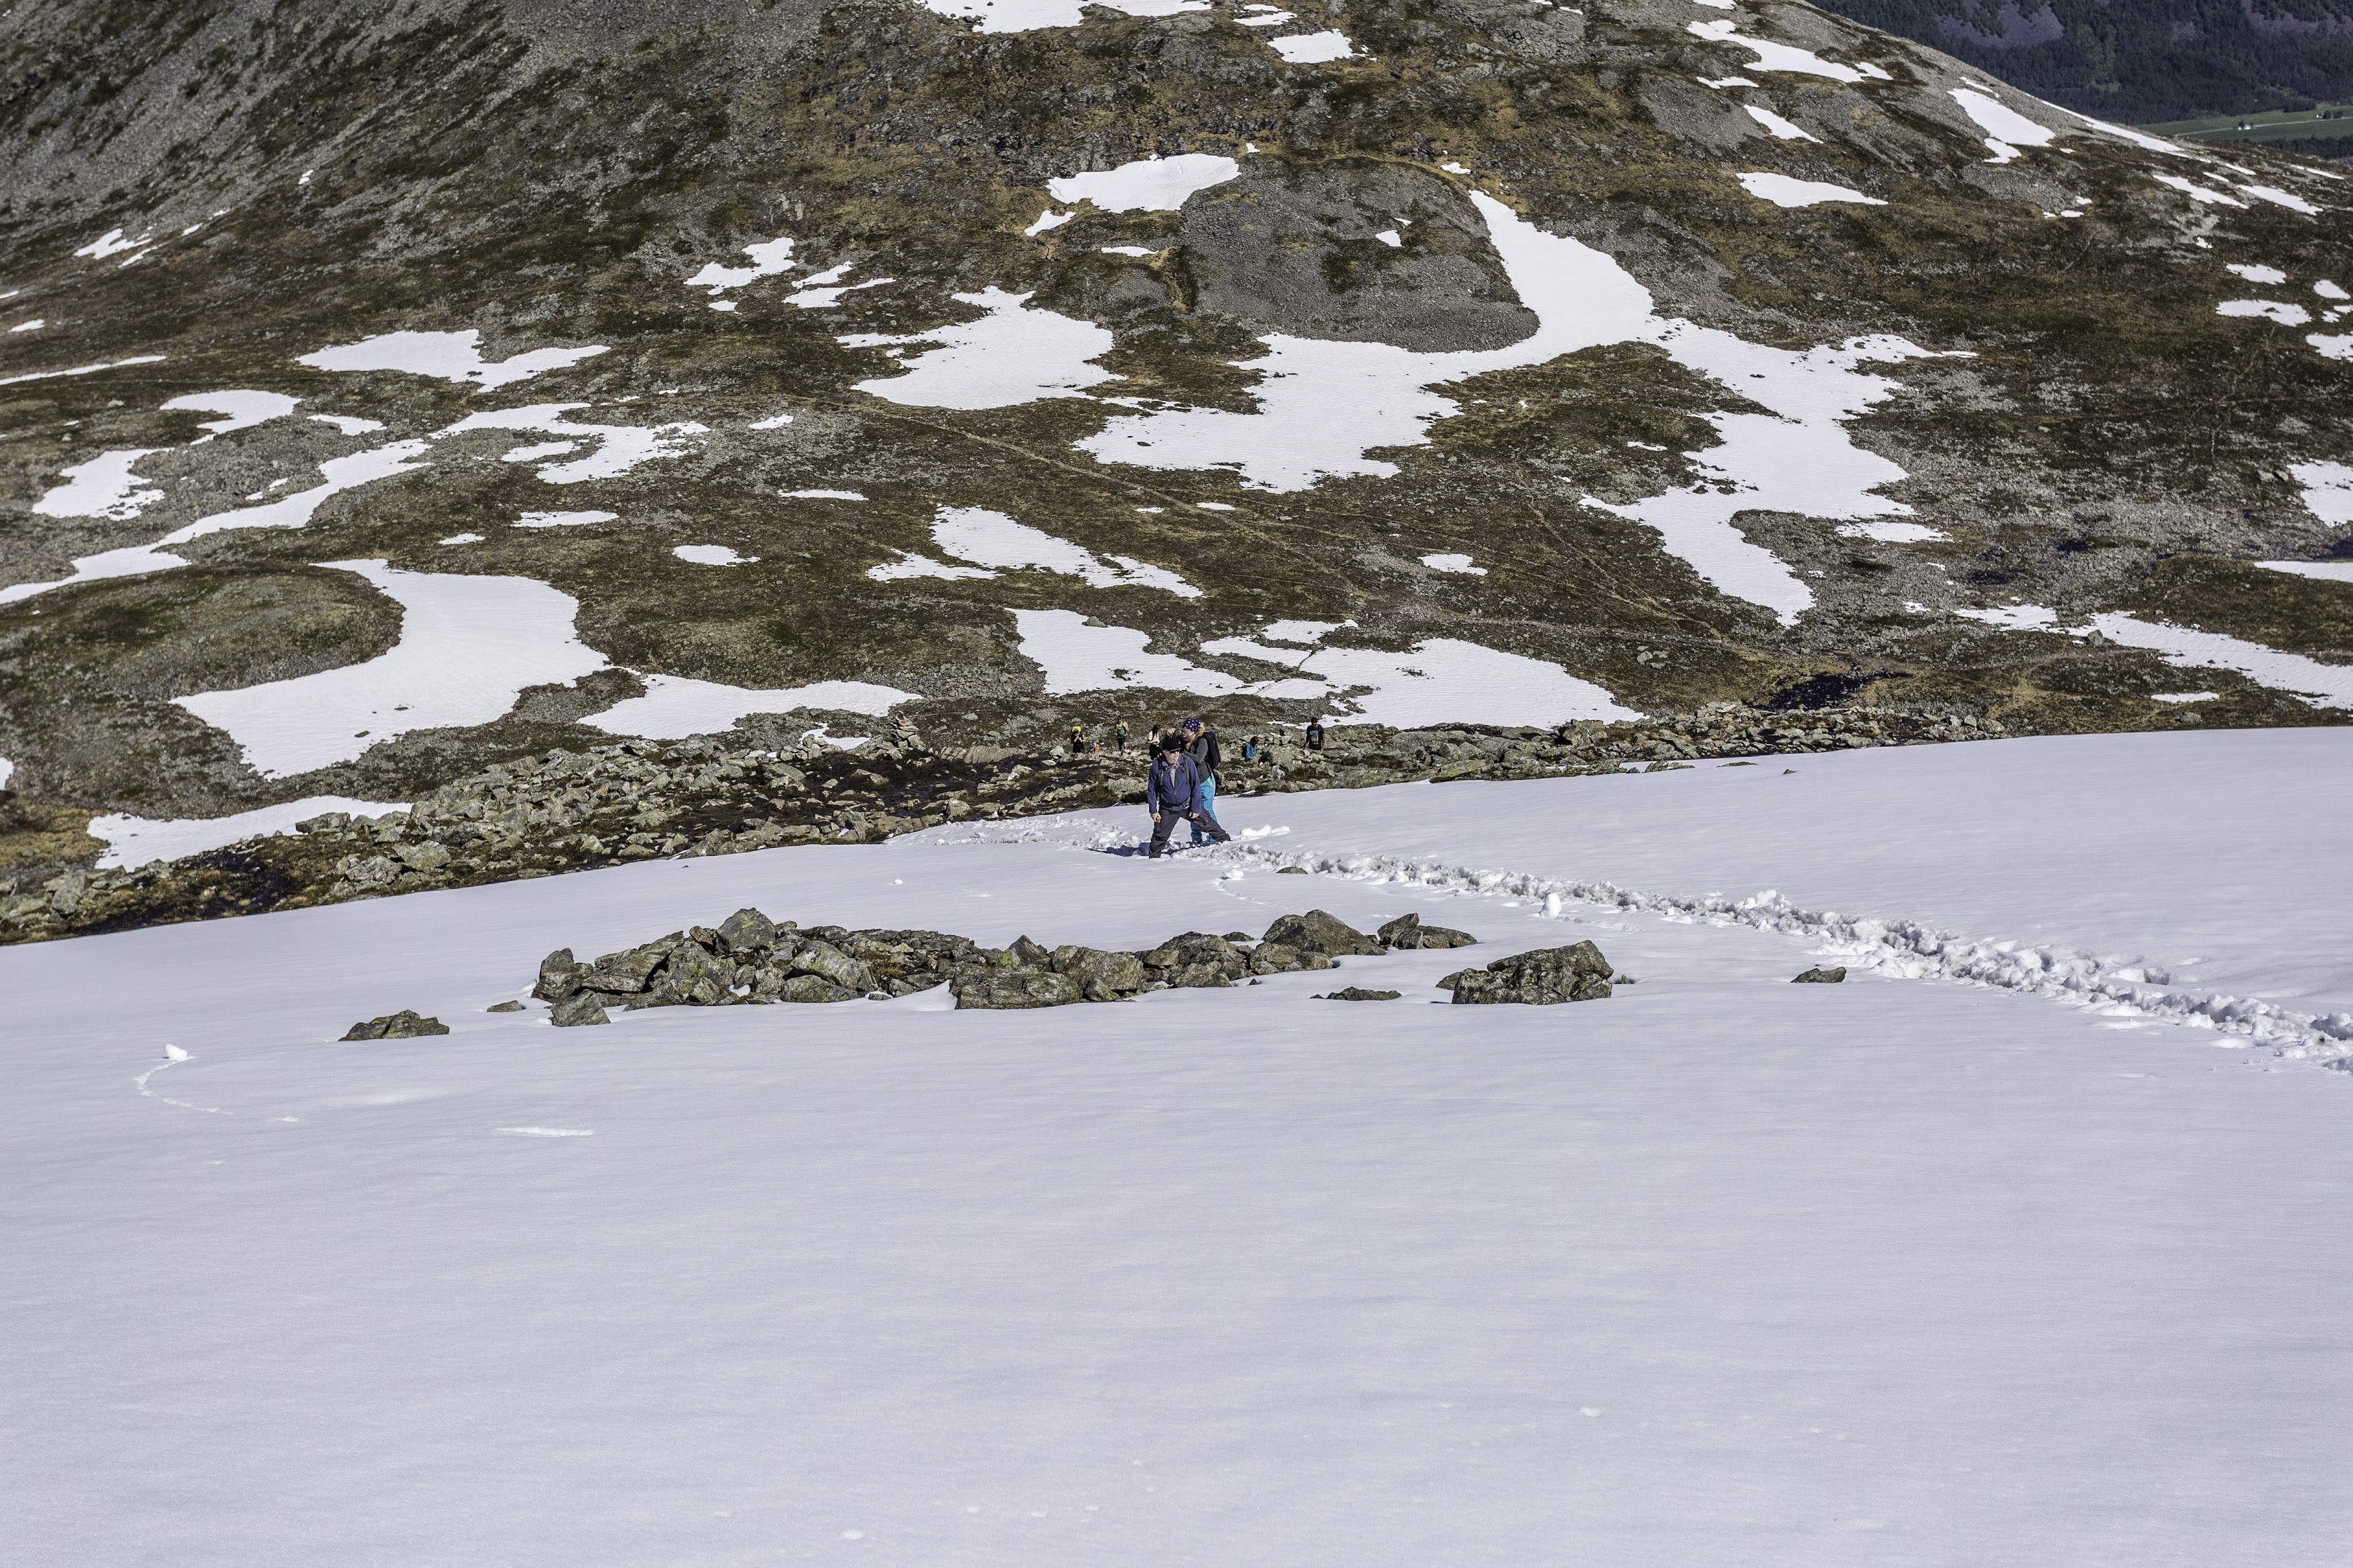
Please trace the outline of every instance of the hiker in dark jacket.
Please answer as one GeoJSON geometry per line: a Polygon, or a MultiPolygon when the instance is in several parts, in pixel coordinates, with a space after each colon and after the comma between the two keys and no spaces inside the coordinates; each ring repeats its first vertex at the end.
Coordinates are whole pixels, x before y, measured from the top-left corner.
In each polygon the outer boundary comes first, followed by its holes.
{"type": "MultiPolygon", "coordinates": [[[[1182,728],[1182,741],[1196,763],[1202,781],[1200,806],[1202,817],[1214,824],[1216,820],[1214,805],[1222,760],[1220,744],[1216,731],[1197,717],[1187,720],[1182,728]]],[[[1190,843],[1197,846],[1208,840],[1198,819],[1192,826],[1190,843]]]]}
{"type": "Polygon", "coordinates": [[[1305,732],[1305,741],[1308,751],[1319,752],[1324,749],[1324,731],[1321,719],[1310,721],[1305,732]]]}
{"type": "Polygon", "coordinates": [[[1146,796],[1154,826],[1148,858],[1160,858],[1167,850],[1169,838],[1179,820],[1189,821],[1216,842],[1229,842],[1229,835],[1203,811],[1201,797],[1202,776],[1196,763],[1180,741],[1168,736],[1148,769],[1146,796]]]}

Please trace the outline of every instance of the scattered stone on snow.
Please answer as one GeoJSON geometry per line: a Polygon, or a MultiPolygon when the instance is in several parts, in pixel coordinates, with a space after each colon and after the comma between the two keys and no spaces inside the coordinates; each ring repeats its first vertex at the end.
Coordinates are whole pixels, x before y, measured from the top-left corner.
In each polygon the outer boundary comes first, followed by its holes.
{"type": "Polygon", "coordinates": [[[523,1010],[524,1005],[521,1000],[507,1000],[491,1005],[484,1010],[489,1013],[499,1014],[520,1012],[523,1010]]]}
{"type": "Polygon", "coordinates": [[[1418,914],[1409,913],[1381,926],[1376,934],[1382,943],[1393,950],[1422,950],[1449,949],[1476,944],[1476,939],[1460,931],[1423,924],[1418,914]]]}
{"type": "Polygon", "coordinates": [[[340,1040],[350,1041],[409,1038],[448,1035],[451,1031],[436,1017],[420,1016],[414,1010],[405,1010],[355,1024],[340,1040]]]}
{"type": "Polygon", "coordinates": [[[1512,1004],[1549,1005],[1606,998],[1611,994],[1612,966],[1592,942],[1582,941],[1572,945],[1535,951],[1497,960],[1482,970],[1461,970],[1437,982],[1438,988],[1451,990],[1456,1004],[1512,1004]]]}
{"type": "Polygon", "coordinates": [[[1380,990],[1354,986],[1349,986],[1331,993],[1315,995],[1310,999],[1350,1001],[1393,1001],[1401,998],[1401,993],[1394,990],[1380,990]]]}
{"type": "Polygon", "coordinates": [[[1848,971],[1842,966],[1831,967],[1813,967],[1794,976],[1792,983],[1804,984],[1831,984],[1843,983],[1848,971]]]}

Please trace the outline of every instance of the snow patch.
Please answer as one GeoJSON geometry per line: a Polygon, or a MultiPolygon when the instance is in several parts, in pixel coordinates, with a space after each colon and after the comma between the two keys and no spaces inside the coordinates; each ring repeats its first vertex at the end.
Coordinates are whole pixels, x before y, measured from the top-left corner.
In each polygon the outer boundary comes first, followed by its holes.
{"type": "Polygon", "coordinates": [[[581,526],[617,521],[617,514],[609,511],[590,510],[536,510],[524,512],[512,526],[528,529],[540,529],[581,526]]]}
{"type": "Polygon", "coordinates": [[[809,489],[782,492],[785,499],[811,500],[829,500],[863,502],[868,499],[863,493],[851,490],[822,489],[809,489]]]}
{"type": "Polygon", "coordinates": [[[2048,146],[2055,141],[2058,132],[2030,119],[1983,92],[1968,89],[1956,89],[1950,94],[1969,119],[1987,133],[1989,144],[1997,148],[1995,162],[2006,162],[2018,155],[2018,148],[2048,146]]]}
{"type": "Polygon", "coordinates": [[[1461,553],[1431,553],[1419,556],[1420,563],[1430,570],[1450,574],[1478,575],[1488,575],[1487,569],[1474,564],[1471,555],[1461,553]]]}
{"type": "Polygon", "coordinates": [[[2150,177],[2158,183],[2189,196],[2193,202],[2243,209],[2246,204],[2232,196],[2199,184],[2180,176],[2165,174],[2153,174],[2150,177]]]}
{"type": "Polygon", "coordinates": [[[86,831],[108,845],[96,862],[103,868],[129,868],[208,852],[253,838],[290,834],[296,823],[332,811],[374,816],[408,809],[406,803],[381,803],[334,795],[314,795],[297,801],[216,818],[151,819],[130,814],[113,814],[92,818],[86,831]]]}
{"type": "Polygon", "coordinates": [[[2221,302],[2216,312],[2224,317],[2263,318],[2284,326],[2298,326],[2311,322],[2311,315],[2303,306],[2290,302],[2242,300],[2221,302]]]}
{"type": "Polygon", "coordinates": [[[1314,64],[1334,62],[1352,58],[1356,52],[1354,45],[1345,34],[1335,29],[1314,33],[1271,38],[1268,41],[1276,53],[1288,64],[1314,64]]]}
{"type": "Polygon", "coordinates": [[[541,349],[518,354],[500,362],[485,362],[480,352],[479,329],[452,331],[405,331],[374,336],[352,344],[330,348],[297,358],[297,363],[332,372],[394,371],[491,389],[572,365],[608,352],[608,345],[541,349]]]}
{"type": "Polygon", "coordinates": [[[649,427],[576,424],[565,417],[571,411],[590,405],[583,403],[564,403],[476,413],[432,435],[432,440],[475,431],[533,431],[565,437],[558,442],[506,453],[505,461],[522,461],[569,454],[581,440],[595,439],[597,449],[569,463],[550,463],[536,469],[538,478],[549,483],[562,485],[618,477],[649,461],[683,457],[694,449],[686,437],[707,433],[708,426],[689,420],[649,427]]]}
{"type": "Polygon", "coordinates": [[[856,389],[901,405],[971,410],[1001,407],[1072,395],[1117,376],[1089,363],[1113,348],[1113,334],[1099,326],[1051,311],[1027,308],[1029,293],[1011,294],[994,288],[953,297],[985,311],[978,320],[912,334],[847,334],[836,340],[849,347],[907,347],[927,343],[938,346],[902,361],[902,374],[860,382],[856,389]]]}
{"type": "Polygon", "coordinates": [[[2264,569],[2314,580],[2353,584],[2353,561],[2262,561],[2252,563],[2264,569]]]}
{"type": "Polygon", "coordinates": [[[323,563],[358,575],[403,605],[400,641],[386,653],[359,664],[265,685],[204,693],[178,700],[178,705],[236,739],[249,763],[265,777],[289,776],[356,758],[373,746],[415,731],[489,723],[505,715],[527,687],[568,683],[608,666],[607,658],[579,642],[575,627],[578,601],[546,584],[523,577],[414,573],[392,568],[381,559],[323,563]]]}
{"type": "Polygon", "coordinates": [[[1819,139],[1814,137],[1793,122],[1767,109],[1753,105],[1745,107],[1750,117],[1777,139],[1818,142],[1819,139]]]}
{"type": "Polygon", "coordinates": [[[1776,173],[1756,172],[1739,174],[1737,180],[1749,195],[1788,210],[1831,203],[1847,203],[1872,205],[1889,205],[1884,201],[1832,183],[1803,180],[1776,173]]]}
{"type": "Polygon", "coordinates": [[[132,470],[138,461],[160,449],[118,449],[102,452],[82,463],[63,468],[59,475],[67,481],[49,489],[33,502],[30,510],[38,515],[61,518],[87,517],[125,521],[134,518],[146,507],[164,499],[162,489],[150,487],[132,470]]]}
{"type": "Polygon", "coordinates": [[[1926,524],[1890,521],[1842,524],[1836,531],[1841,537],[1862,538],[1887,543],[1915,543],[1944,539],[1949,536],[1942,531],[1926,524]]]}
{"type": "Polygon", "coordinates": [[[712,298],[713,309],[733,309],[733,302],[723,301],[722,295],[765,278],[779,275],[796,265],[791,258],[796,242],[789,237],[743,247],[741,252],[752,260],[747,267],[729,267],[717,263],[708,264],[686,281],[686,286],[705,289],[712,298]]]}
{"type": "Polygon", "coordinates": [[[1814,75],[1853,85],[1864,79],[1862,73],[1852,68],[1826,61],[1811,52],[1782,44],[1738,35],[1736,21],[1725,19],[1687,23],[1687,32],[1704,40],[1737,46],[1753,53],[1752,68],[1767,71],[1814,75]]]}
{"type": "Polygon", "coordinates": [[[291,415],[301,400],[282,394],[254,390],[225,390],[176,396],[160,405],[162,410],[211,412],[226,416],[221,419],[199,423],[197,427],[209,433],[192,444],[200,445],[222,435],[291,415]]]}
{"type": "Polygon", "coordinates": [[[677,559],[689,563],[714,566],[756,563],[759,558],[741,555],[730,546],[712,544],[691,544],[674,547],[671,552],[677,559]]]}
{"type": "Polygon", "coordinates": [[[1094,588],[1144,585],[1187,598],[1200,598],[1203,593],[1173,572],[1121,555],[1104,559],[1082,546],[1020,522],[1002,511],[979,508],[941,508],[935,514],[933,528],[934,542],[951,557],[972,563],[971,567],[951,567],[921,556],[904,556],[898,562],[870,569],[867,575],[877,582],[919,577],[991,578],[997,570],[1039,569],[1078,577],[1094,588]]]}
{"type": "Polygon", "coordinates": [[[2269,266],[2247,264],[2228,264],[2224,269],[2246,281],[2263,285],[2274,286],[2286,282],[2287,275],[2280,269],[2269,266]]]}
{"type": "Polygon", "coordinates": [[[610,733],[649,739],[671,739],[723,732],[752,713],[786,713],[797,710],[840,710],[880,716],[899,703],[919,700],[917,694],[863,681],[825,681],[782,689],[754,689],[669,675],[643,674],[646,692],[580,721],[610,733]]]}
{"type": "Polygon", "coordinates": [[[321,414],[316,414],[307,416],[310,420],[332,426],[343,436],[353,436],[380,430],[385,427],[383,422],[357,416],[321,414]]]}
{"type": "Polygon", "coordinates": [[[1104,212],[1178,211],[1193,194],[1237,179],[1240,171],[1235,158],[1201,153],[1133,161],[1110,170],[1050,179],[1047,187],[1057,201],[1072,204],[1090,202],[1104,212]]]}
{"type": "Polygon", "coordinates": [[[2285,693],[2314,708],[2353,709],[2353,666],[2332,665],[2231,637],[2143,620],[2131,615],[2111,612],[2092,616],[2090,626],[2115,642],[2152,651],[2179,668],[2214,668],[2235,671],[2263,686],[2285,693]]]}
{"type": "Polygon", "coordinates": [[[159,353],[129,357],[116,361],[84,365],[52,371],[22,374],[0,379],[0,387],[43,380],[82,376],[131,366],[164,362],[167,357],[159,353]]]}

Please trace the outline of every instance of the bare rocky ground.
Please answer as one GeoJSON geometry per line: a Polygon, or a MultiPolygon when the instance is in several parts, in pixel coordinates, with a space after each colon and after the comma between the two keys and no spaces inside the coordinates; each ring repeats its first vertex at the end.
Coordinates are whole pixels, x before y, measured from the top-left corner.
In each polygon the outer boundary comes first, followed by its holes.
{"type": "Polygon", "coordinates": [[[0,20],[0,929],[18,940],[745,846],[873,838],[917,822],[1112,804],[1135,788],[1136,763],[1048,755],[1067,724],[1208,711],[1231,737],[1328,717],[1332,748],[1233,773],[1233,792],[1661,762],[1694,752],[2177,725],[2342,723],[2346,710],[2081,630],[2116,613],[2339,666],[2353,661],[2353,587],[2256,565],[2353,556],[2346,513],[2311,476],[2353,455],[2353,362],[2321,350],[2331,284],[2353,285],[2352,185],[2315,165],[2247,148],[2228,167],[2150,150],[2004,92],[2052,135],[2004,157],[1954,95],[1983,81],[1950,59],[1792,3],[1313,0],[1276,30],[1226,5],[1155,18],[1074,6],[1066,25],[998,33],[900,0],[279,6],[258,0],[58,0],[0,20]],[[1608,342],[1445,384],[1451,409],[1358,471],[1272,489],[1233,469],[1103,460],[1078,446],[1138,410],[1255,408],[1264,334],[1439,353],[1506,349],[1532,330],[1480,201],[1608,257],[1668,316],[1788,353],[1894,335],[1941,357],[1862,363],[1887,394],[1835,422],[1922,533],[1896,542],[1774,504],[1737,510],[1730,530],[1803,584],[1811,605],[1788,617],[1723,587],[1620,506],[1720,488],[1727,423],[1765,412],[1651,341],[1608,342]],[[509,578],[563,595],[591,670],[524,687],[483,722],[368,726],[337,759],[280,773],[185,702],[381,661],[419,636],[420,616],[339,563],[360,560],[432,580],[509,578]],[[1400,656],[1446,638],[1563,669],[1647,719],[1609,726],[1349,726],[1362,692],[1266,696],[1282,666],[1205,647],[1291,617],[1333,626],[1324,648],[1400,656]],[[968,325],[991,288],[1105,335],[1096,385],[990,407],[918,405],[886,395],[904,367],[879,342],[968,325]],[[841,710],[757,713],[710,741],[626,740],[584,724],[667,677],[767,692],[837,680],[892,687],[928,746],[837,752],[799,736],[881,727],[841,710]],[[323,826],[160,868],[100,873],[93,816],[204,817],[325,795],[419,803],[404,821],[323,826]],[[1100,561],[1145,562],[1199,595],[1037,567],[881,579],[953,509],[995,509],[1100,561]],[[1123,628],[1240,689],[1215,695],[1113,672],[1103,689],[1058,689],[1018,626],[1044,609],[1123,628]],[[321,468],[415,442],[413,466],[324,498],[301,526],[224,528],[170,547],[186,563],[30,592],[87,559],[318,486],[321,468]],[[301,357],[392,331],[467,331],[490,363],[556,348],[603,352],[504,385],[301,365],[301,357]],[[1233,158],[1237,174],[1168,210],[1114,211],[1051,195],[1050,180],[1185,153],[1233,158]],[[555,403],[633,437],[668,426],[659,455],[578,483],[542,477],[620,438],[522,459],[543,437],[477,417],[555,403]],[[296,414],[206,437],[211,414],[162,405],[227,388],[301,399],[296,414]],[[70,468],[133,450],[137,485],[93,513],[50,502],[70,468]],[[713,297],[687,279],[789,237],[795,268],[713,297]],[[1883,205],[1773,205],[1737,181],[1758,171],[1837,185],[1883,205]],[[1268,41],[1314,26],[1345,34],[1349,58],[1292,65],[1268,41]],[[609,511],[592,526],[520,528],[529,512],[609,511]],[[2044,626],[1965,616],[2020,605],[2055,610],[2044,626]],[[695,565],[676,546],[725,547],[744,564],[695,565]],[[1430,554],[1473,556],[1483,575],[1430,567],[1430,554]],[[2246,299],[2309,319],[2221,314],[2246,299]]]}

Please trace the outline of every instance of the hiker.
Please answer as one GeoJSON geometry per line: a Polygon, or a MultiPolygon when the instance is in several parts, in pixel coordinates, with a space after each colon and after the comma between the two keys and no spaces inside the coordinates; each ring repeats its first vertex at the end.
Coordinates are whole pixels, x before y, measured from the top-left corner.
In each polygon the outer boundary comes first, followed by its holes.
{"type": "Polygon", "coordinates": [[[1146,804],[1154,825],[1148,856],[1158,859],[1168,850],[1170,837],[1180,818],[1192,823],[1218,843],[1229,842],[1229,835],[1200,808],[1201,776],[1197,763],[1183,743],[1179,731],[1161,735],[1159,747],[1147,773],[1146,804]]]}
{"type": "Polygon", "coordinates": [[[1201,825],[1204,820],[1216,826],[1214,805],[1222,759],[1219,738],[1213,728],[1208,728],[1199,717],[1187,718],[1182,728],[1182,743],[1194,761],[1200,777],[1200,816],[1194,820],[1190,842],[1194,847],[1208,841],[1201,825]]]}
{"type": "Polygon", "coordinates": [[[1125,720],[1122,719],[1116,723],[1115,737],[1118,752],[1124,755],[1129,749],[1130,730],[1125,720]]]}
{"type": "Polygon", "coordinates": [[[1246,738],[1242,752],[1242,760],[1247,763],[1254,763],[1259,759],[1260,753],[1259,739],[1255,734],[1246,738]]]}
{"type": "Polygon", "coordinates": [[[1305,741],[1307,749],[1313,752],[1320,752],[1324,748],[1324,731],[1322,721],[1318,718],[1310,721],[1305,731],[1305,741]]]}
{"type": "Polygon", "coordinates": [[[1069,752],[1074,759],[1093,750],[1088,740],[1083,723],[1074,721],[1071,727],[1069,741],[1069,752]]]}

